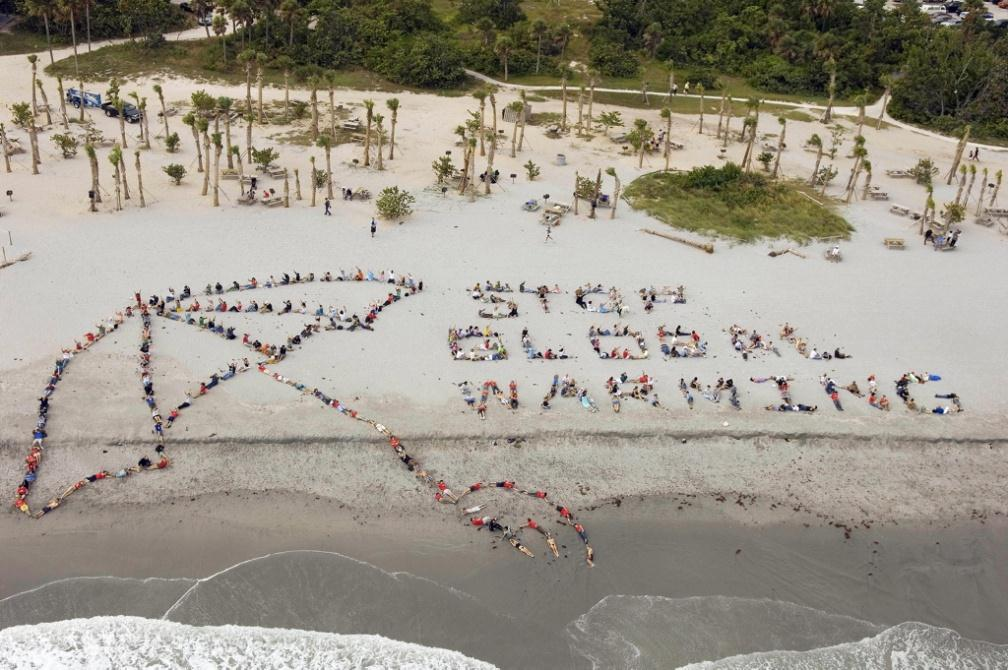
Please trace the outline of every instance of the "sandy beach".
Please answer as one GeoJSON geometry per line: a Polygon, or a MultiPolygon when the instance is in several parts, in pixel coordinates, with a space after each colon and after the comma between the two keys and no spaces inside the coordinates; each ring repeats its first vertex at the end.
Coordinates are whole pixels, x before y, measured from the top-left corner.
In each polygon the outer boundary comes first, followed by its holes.
{"type": "MultiPolygon", "coordinates": [[[[43,132],[41,175],[31,176],[27,153],[14,156],[14,172],[1,175],[0,230],[8,257],[31,250],[31,259],[0,270],[0,476],[11,498],[23,474],[40,395],[60,352],[134,300],[189,285],[204,304],[203,286],[295,272],[391,271],[423,281],[423,291],[385,307],[372,332],[321,331],[269,369],[322,391],[392,430],[427,469],[459,491],[476,481],[517,481],[571,507],[588,529],[598,560],[588,569],[576,534],[560,528],[561,560],[550,560],[539,537],[525,534],[533,560],[473,530],[455,506],[437,505],[427,487],[399,464],[385,437],[256,370],[254,352],[178,321],[154,319],[151,352],[159,405],[171,408],[234,358],[250,357],[254,366],[195,402],[167,433],[167,469],[85,488],[36,522],[10,508],[0,516],[0,599],[68,576],[203,579],[239,562],[281,551],[334,551],[391,573],[405,572],[466,594],[473,609],[457,608],[413,583],[384,592],[373,573],[333,619],[303,617],[269,599],[193,608],[171,620],[198,625],[232,624],[362,633],[455,650],[502,667],[592,667],[619,667],[621,657],[588,654],[595,619],[567,628],[608,596],[724,597],[788,603],[851,620],[823,622],[815,634],[760,647],[771,633],[754,629],[732,646],[645,650],[643,667],[669,667],[774,649],[807,650],[859,640],[906,621],[951,628],[967,638],[1005,644],[1007,584],[998,566],[1005,558],[1006,397],[1000,394],[1008,288],[1000,278],[1008,237],[967,218],[956,251],[941,254],[920,243],[915,221],[888,213],[894,202],[919,211],[927,195],[913,180],[887,178],[884,169],[908,169],[925,156],[946,172],[956,143],[896,126],[863,130],[886,202],[858,200],[837,210],[856,228],[837,265],[822,258],[833,242],[740,244],[716,238],[714,255],[640,232],[664,225],[620,201],[615,218],[568,214],[545,242],[546,228],[520,205],[531,198],[570,202],[574,178],[614,166],[624,184],[664,165],[660,156],[646,156],[643,169],[606,137],[549,139],[540,125],[527,127],[525,150],[512,159],[503,142],[494,162],[503,177],[490,196],[466,197],[436,187],[431,162],[448,150],[460,157],[453,130],[476,100],[401,92],[396,157],[381,171],[354,166],[362,148],[353,142],[335,147],[333,217],[307,205],[309,158],[322,150],[279,142],[287,128],[255,128],[255,144],[277,146],[280,166],[300,169],[305,199],[277,208],[239,206],[237,181],[224,182],[220,209],[201,196],[192,140],[176,115],[169,122],[183,136],[180,154],[143,150],[145,209],[132,199],[115,212],[107,193],[99,213],[88,213],[89,168],[83,155],[64,161],[43,132]],[[491,322],[511,355],[504,361],[456,361],[448,351],[448,328],[487,325],[468,289],[485,281],[561,287],[545,313],[533,294],[513,294],[520,316],[491,322]],[[375,203],[340,200],[339,187],[377,191],[392,184],[416,195],[415,213],[369,232],[375,203]],[[590,347],[588,329],[620,322],[642,332],[650,353],[646,360],[600,359],[590,347]],[[941,377],[912,391],[925,408],[949,403],[935,394],[957,393],[965,411],[945,416],[910,412],[895,396],[894,380],[909,370],[941,377]],[[517,384],[519,408],[490,407],[485,422],[463,401],[458,382],[517,384]],[[622,373],[653,376],[662,407],[627,398],[620,413],[611,412],[604,381],[622,373]],[[706,357],[662,360],[657,333],[661,325],[696,330],[707,344],[706,357]],[[870,374],[894,402],[887,413],[844,391],[838,412],[819,382],[821,374],[865,388],[870,374]],[[630,310],[621,317],[579,309],[573,291],[584,284],[618,288],[630,310]],[[690,408],[678,387],[696,376],[702,386],[730,377],[739,389],[741,410],[697,396],[690,408]],[[555,375],[569,374],[588,389],[601,411],[587,412],[572,398],[539,407],[555,375]],[[780,352],[739,356],[726,332],[734,323],[770,336],[780,352]],[[794,401],[819,407],[812,415],[765,411],[780,398],[774,386],[749,379],[789,375],[794,401]],[[784,322],[819,350],[843,349],[849,360],[809,360],[778,336],[784,322]],[[412,603],[400,620],[375,612],[354,621],[352,606],[382,595],[412,603]],[[661,303],[645,314],[637,289],[684,285],[687,304],[661,303]],[[566,349],[568,360],[528,360],[519,346],[525,327],[537,348],[566,349]],[[186,164],[191,174],[176,188],[160,170],[168,162],[186,164]],[[521,165],[532,159],[543,173],[530,183],[521,165]],[[906,238],[906,250],[886,249],[887,237],[906,238]],[[804,255],[768,256],[768,251],[791,246],[804,255]]],[[[87,474],[129,466],[155,446],[136,370],[141,323],[136,316],[73,360],[53,397],[43,462],[29,501],[34,508],[87,474]]],[[[392,290],[381,282],[316,282],[222,295],[361,313],[392,290]]],[[[253,338],[277,342],[315,320],[310,314],[224,314],[220,320],[253,338]]],[[[677,170],[715,162],[720,142],[696,129],[695,117],[673,115],[677,170]]],[[[19,596],[0,602],[2,627],[77,616],[62,596],[45,603],[19,596]]],[[[78,613],[162,617],[181,582],[148,599],[142,588],[78,613]]],[[[800,147],[822,124],[791,121],[781,165],[785,176],[806,180],[816,157],[800,147]]],[[[0,109],[26,97],[32,80],[22,56],[0,58],[0,109]]],[[[180,107],[196,89],[241,99],[243,88],[160,79],[171,105],[180,107]]],[[[493,492],[483,499],[493,514],[520,521],[535,510],[528,501],[493,492]]],[[[311,584],[320,573],[344,575],[326,593],[352,593],[346,568],[315,564],[296,578],[311,584]]],[[[389,94],[340,90],[335,98],[357,116],[365,96],[382,106],[389,94]]],[[[981,167],[1008,168],[1008,153],[985,148],[981,167]]],[[[844,182],[854,122],[847,120],[848,139],[835,163],[844,182]]],[[[661,123],[657,110],[621,109],[624,118],[661,123]]],[[[118,137],[118,122],[89,112],[106,137],[118,137]]],[[[956,197],[944,179],[935,181],[936,202],[956,197]]],[[[534,111],[560,111],[560,102],[534,102],[534,111]]],[[[764,113],[760,130],[776,132],[775,116],[764,113]]],[[[127,125],[131,166],[137,128],[127,125]]],[[[147,79],[124,86],[151,94],[147,79]]],[[[731,144],[727,158],[739,160],[743,145],[731,144]]],[[[498,91],[502,107],[516,93],[498,91]]],[[[111,181],[102,157],[102,186],[111,181]]]]}

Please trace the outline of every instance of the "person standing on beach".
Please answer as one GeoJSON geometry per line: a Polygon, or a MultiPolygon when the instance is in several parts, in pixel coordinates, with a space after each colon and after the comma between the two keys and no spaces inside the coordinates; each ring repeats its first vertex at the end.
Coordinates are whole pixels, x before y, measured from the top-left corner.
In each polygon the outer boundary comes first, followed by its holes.
{"type": "Polygon", "coordinates": [[[331,216],[331,201],[327,196],[324,201],[324,215],[331,216]]]}
{"type": "Polygon", "coordinates": [[[544,242],[548,242],[552,240],[553,239],[551,234],[552,226],[547,225],[547,229],[546,236],[544,242]]]}
{"type": "Polygon", "coordinates": [[[376,229],[377,229],[375,220],[372,218],[371,224],[370,228],[371,238],[375,238],[376,229]]]}

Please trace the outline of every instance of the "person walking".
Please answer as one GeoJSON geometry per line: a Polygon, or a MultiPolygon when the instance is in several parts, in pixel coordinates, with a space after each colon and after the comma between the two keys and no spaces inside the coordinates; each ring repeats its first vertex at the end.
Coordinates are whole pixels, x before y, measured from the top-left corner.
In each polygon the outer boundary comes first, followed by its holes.
{"type": "Polygon", "coordinates": [[[374,218],[372,218],[371,224],[370,228],[371,238],[374,238],[377,228],[374,218]]]}
{"type": "Polygon", "coordinates": [[[546,236],[544,242],[548,242],[553,239],[551,234],[552,226],[548,225],[547,224],[547,229],[546,236]]]}
{"type": "Polygon", "coordinates": [[[327,197],[324,201],[324,215],[331,216],[331,200],[327,197]]]}

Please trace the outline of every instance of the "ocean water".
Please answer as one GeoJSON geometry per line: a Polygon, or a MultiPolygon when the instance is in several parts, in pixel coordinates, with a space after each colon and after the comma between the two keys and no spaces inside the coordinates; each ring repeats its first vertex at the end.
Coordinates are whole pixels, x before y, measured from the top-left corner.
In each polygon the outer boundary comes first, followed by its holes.
{"type": "Polygon", "coordinates": [[[133,617],[97,617],[10,628],[0,631],[1,667],[13,670],[76,668],[91,670],[117,670],[123,668],[194,668],[198,669],[255,668],[263,670],[299,668],[314,669],[332,669],[491,670],[494,666],[449,650],[430,648],[371,635],[351,635],[239,626],[197,627],[171,622],[133,617]]]}
{"type": "Polygon", "coordinates": [[[972,670],[1008,668],[1008,647],[964,638],[953,630],[912,622],[886,626],[773,599],[710,596],[677,598],[643,595],[609,595],[571,621],[561,620],[556,627],[527,616],[512,616],[461,591],[409,573],[390,572],[343,555],[318,551],[291,551],[255,558],[200,579],[88,577],[64,579],[0,600],[0,670],[27,668],[436,668],[551,668],[737,670],[883,670],[972,670]]]}

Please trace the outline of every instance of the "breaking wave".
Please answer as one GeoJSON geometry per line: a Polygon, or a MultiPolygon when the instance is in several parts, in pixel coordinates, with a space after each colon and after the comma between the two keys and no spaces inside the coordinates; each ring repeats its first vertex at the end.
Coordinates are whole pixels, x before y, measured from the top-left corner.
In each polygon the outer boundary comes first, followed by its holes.
{"type": "Polygon", "coordinates": [[[344,669],[379,669],[488,670],[496,667],[454,651],[421,646],[373,635],[351,635],[241,626],[197,627],[166,621],[117,616],[81,619],[8,628],[0,632],[0,646],[4,651],[0,667],[15,670],[51,668],[80,668],[91,670],[127,668],[255,668],[263,670],[295,668],[344,669]]]}

